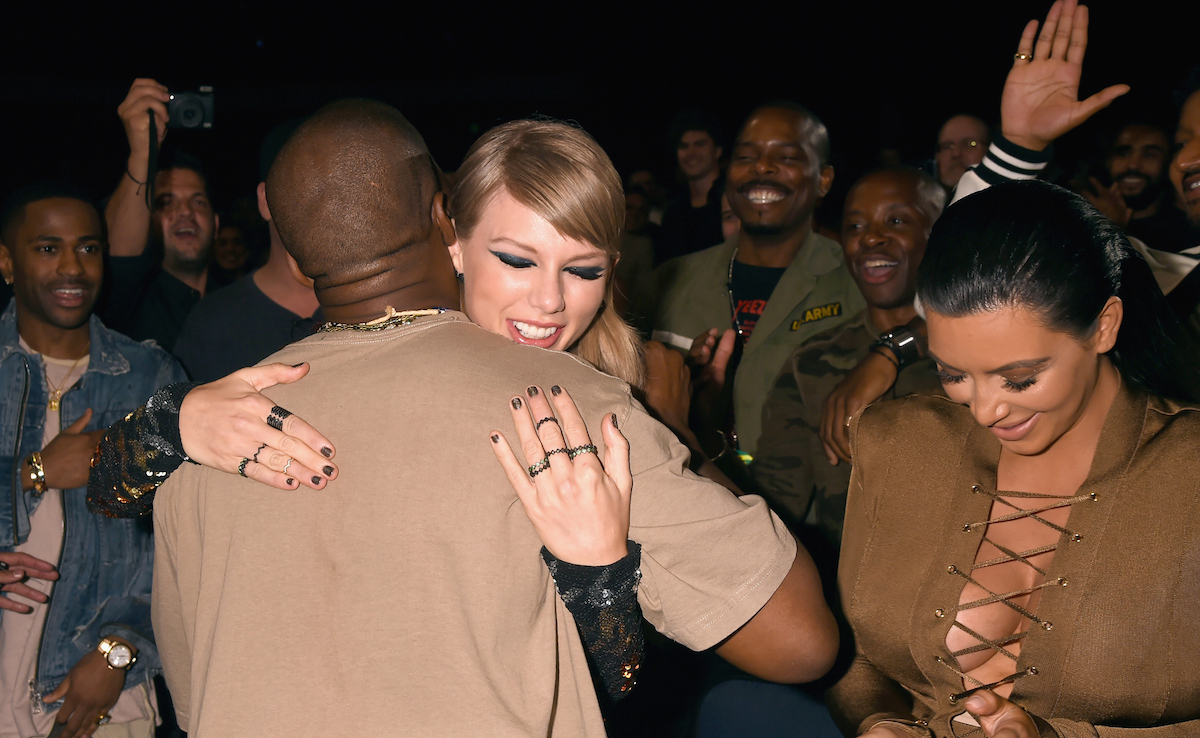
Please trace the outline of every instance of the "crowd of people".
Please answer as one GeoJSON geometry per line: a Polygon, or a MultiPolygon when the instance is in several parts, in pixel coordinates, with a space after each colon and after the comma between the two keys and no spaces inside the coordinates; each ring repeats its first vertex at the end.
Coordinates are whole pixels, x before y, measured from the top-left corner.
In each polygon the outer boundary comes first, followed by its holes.
{"type": "Polygon", "coordinates": [[[102,206],[68,181],[36,180],[14,189],[0,209],[0,269],[12,295],[0,318],[0,376],[9,376],[1,433],[14,452],[0,458],[11,487],[0,510],[0,738],[178,735],[644,735],[971,738],[1195,735],[1200,729],[1200,682],[1188,657],[1199,649],[1186,605],[1200,594],[1199,478],[1188,463],[1200,426],[1200,68],[1180,87],[1178,121],[1130,120],[1116,127],[1102,172],[1050,172],[1053,144],[1130,90],[1120,83],[1080,100],[1089,9],[1061,0],[1023,30],[1001,97],[999,125],[958,113],[932,135],[928,167],[885,162],[852,183],[834,221],[819,215],[835,181],[830,131],[813,110],[779,99],[752,109],[732,138],[703,110],[681,112],[671,127],[681,185],[672,200],[645,170],[620,176],[604,150],[578,126],[547,119],[509,121],[483,134],[454,171],[443,171],[404,115],[377,100],[345,99],[279,125],[262,141],[255,206],[216,211],[204,165],[166,140],[169,90],[151,78],[136,79],[117,111],[130,145],[124,173],[102,206]]]}

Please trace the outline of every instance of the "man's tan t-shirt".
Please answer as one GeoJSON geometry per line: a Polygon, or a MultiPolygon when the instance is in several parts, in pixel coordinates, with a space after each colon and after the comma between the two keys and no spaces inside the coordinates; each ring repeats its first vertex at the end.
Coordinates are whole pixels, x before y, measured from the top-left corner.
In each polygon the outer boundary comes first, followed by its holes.
{"type": "Polygon", "coordinates": [[[317,335],[286,348],[267,361],[312,364],[305,380],[266,391],[275,402],[315,424],[336,446],[340,475],[325,491],[278,491],[233,475],[188,465],[163,485],[155,501],[156,547],[153,626],[181,725],[193,736],[374,735],[604,736],[604,731],[579,634],[540,557],[540,541],[491,450],[490,431],[501,430],[516,443],[508,401],[531,384],[564,386],[574,397],[603,456],[599,421],[614,411],[630,444],[634,480],[630,537],[642,545],[640,600],[645,616],[659,631],[697,650],[714,646],[751,618],[771,596],[793,563],[796,544],[759,497],[739,498],[685,470],[686,451],[629,396],[628,386],[569,355],[511,343],[472,324],[457,312],[377,332],[344,331],[317,335]]]}

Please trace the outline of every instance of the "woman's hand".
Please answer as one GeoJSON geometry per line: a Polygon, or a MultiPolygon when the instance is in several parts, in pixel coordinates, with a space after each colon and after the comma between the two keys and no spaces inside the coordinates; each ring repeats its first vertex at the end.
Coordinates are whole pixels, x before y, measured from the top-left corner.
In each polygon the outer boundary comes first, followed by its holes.
{"type": "Polygon", "coordinates": [[[320,489],[337,475],[337,468],[330,460],[334,454],[334,446],[308,423],[278,407],[259,392],[276,384],[296,382],[308,373],[309,366],[303,363],[292,368],[281,363],[239,370],[224,378],[192,389],[182,403],[179,421],[180,438],[186,454],[197,463],[231,473],[237,473],[244,459],[251,459],[244,466],[243,475],[278,489],[296,489],[299,482],[314,489],[320,489]]]}
{"type": "MultiPolygon", "coordinates": [[[[9,592],[37,602],[47,602],[47,596],[23,583],[30,577],[48,580],[57,580],[59,575],[52,564],[24,553],[12,552],[0,552],[0,592],[9,592]]],[[[0,608],[18,613],[29,613],[33,609],[29,606],[0,595],[0,608]]]]}
{"type": "Polygon", "coordinates": [[[1017,145],[1034,150],[1044,150],[1057,138],[1081,124],[1130,89],[1128,85],[1113,85],[1080,102],[1078,89],[1087,42],[1088,10],[1086,6],[1077,6],[1076,0],[1057,0],[1050,8],[1039,34],[1037,20],[1031,20],[1024,29],[1011,70],[1006,80],[1001,99],[1001,126],[1004,137],[1017,145]]]}
{"type": "Polygon", "coordinates": [[[894,362],[875,351],[869,351],[864,359],[851,371],[825,399],[819,432],[830,465],[837,465],[838,460],[851,462],[850,446],[847,433],[850,418],[864,407],[878,400],[895,384],[899,371],[894,362]]]}
{"type": "Polygon", "coordinates": [[[967,700],[964,705],[967,710],[976,716],[987,738],[1039,738],[1040,730],[1030,715],[1014,703],[997,695],[993,692],[984,690],[976,693],[967,700]]]}
{"type": "Polygon", "coordinates": [[[524,457],[535,473],[522,465],[500,430],[489,434],[495,453],[544,546],[557,560],[587,566],[607,566],[628,555],[629,514],[632,485],[628,442],[617,428],[616,415],[606,415],[601,422],[606,450],[602,466],[580,414],[567,392],[557,386],[551,387],[549,397],[536,386],[530,386],[523,397],[512,397],[510,407],[524,457]]]}

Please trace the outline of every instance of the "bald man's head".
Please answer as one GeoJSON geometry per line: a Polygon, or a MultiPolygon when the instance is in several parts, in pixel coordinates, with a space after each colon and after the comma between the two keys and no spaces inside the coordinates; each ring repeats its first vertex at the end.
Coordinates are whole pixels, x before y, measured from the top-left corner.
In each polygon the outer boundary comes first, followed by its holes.
{"type": "Polygon", "coordinates": [[[441,284],[452,272],[433,201],[441,189],[439,174],[420,134],[397,110],[378,101],[350,99],[328,104],[300,126],[281,150],[266,178],[266,195],[270,212],[282,241],[305,275],[312,279],[322,305],[343,305],[380,296],[430,279],[441,284]]]}

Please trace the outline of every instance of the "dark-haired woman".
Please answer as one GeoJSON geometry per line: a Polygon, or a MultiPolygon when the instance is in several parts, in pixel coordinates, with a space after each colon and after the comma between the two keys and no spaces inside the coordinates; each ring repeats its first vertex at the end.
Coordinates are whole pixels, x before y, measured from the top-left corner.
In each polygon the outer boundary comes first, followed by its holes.
{"type": "MultiPolygon", "coordinates": [[[[844,606],[856,638],[857,659],[828,697],[844,732],[875,737],[1183,736],[1200,734],[1200,646],[1191,611],[1200,594],[1200,470],[1193,460],[1200,441],[1200,361],[1161,295],[1147,265],[1118,230],[1078,196],[1043,182],[1004,183],[965,198],[948,209],[931,233],[917,290],[928,322],[930,355],[936,360],[948,398],[912,398],[867,408],[850,425],[854,462],[839,573],[844,606]]],[[[1067,25],[1087,18],[1056,3],[1045,26],[1067,25]]],[[[1037,57],[1028,28],[1019,53],[1037,57]]]]}

